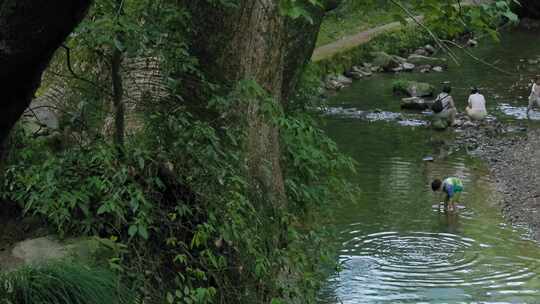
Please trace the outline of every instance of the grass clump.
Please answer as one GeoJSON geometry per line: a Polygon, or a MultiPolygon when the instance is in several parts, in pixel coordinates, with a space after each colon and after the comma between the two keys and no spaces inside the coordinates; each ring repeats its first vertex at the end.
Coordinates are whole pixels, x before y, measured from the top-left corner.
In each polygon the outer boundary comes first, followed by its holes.
{"type": "Polygon", "coordinates": [[[0,304],[101,304],[106,303],[115,304],[134,303],[126,290],[120,287],[117,277],[113,272],[100,268],[93,268],[80,264],[68,262],[57,262],[33,267],[28,266],[9,273],[0,274],[0,304]]]}

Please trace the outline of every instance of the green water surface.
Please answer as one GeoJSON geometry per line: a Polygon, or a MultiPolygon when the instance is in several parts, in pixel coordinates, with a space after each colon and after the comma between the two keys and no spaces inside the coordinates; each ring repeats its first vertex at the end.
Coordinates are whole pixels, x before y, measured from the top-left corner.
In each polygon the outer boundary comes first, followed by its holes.
{"type": "MultiPolygon", "coordinates": [[[[435,132],[426,127],[402,127],[394,121],[380,121],[374,122],[348,117],[329,117],[327,130],[343,151],[358,161],[358,173],[352,181],[361,188],[359,204],[339,206],[333,225],[339,232],[339,260],[344,270],[331,276],[321,295],[321,303],[540,303],[540,248],[537,243],[527,238],[527,231],[507,224],[501,215],[499,196],[484,164],[463,152],[447,153],[442,146],[453,134],[435,132]],[[431,191],[429,184],[433,178],[442,178],[455,175],[463,180],[465,189],[460,202],[465,208],[452,215],[439,211],[435,205],[443,199],[431,191]],[[435,162],[424,162],[422,157],[435,155],[435,162]]],[[[372,79],[359,81],[330,100],[330,105],[369,111],[376,109],[399,113],[399,101],[390,93],[393,79],[406,78],[438,84],[443,81],[451,81],[455,89],[453,94],[459,106],[464,108],[470,85],[481,87],[488,101],[488,111],[499,119],[514,120],[531,127],[521,115],[527,104],[529,76],[539,69],[523,61],[540,55],[540,44],[536,33],[515,30],[504,35],[500,44],[485,41],[473,53],[513,73],[509,75],[495,71],[463,56],[460,67],[452,66],[448,72],[425,74],[376,75],[372,79]],[[501,109],[501,104],[507,104],[511,110],[509,115],[501,109]]]]}

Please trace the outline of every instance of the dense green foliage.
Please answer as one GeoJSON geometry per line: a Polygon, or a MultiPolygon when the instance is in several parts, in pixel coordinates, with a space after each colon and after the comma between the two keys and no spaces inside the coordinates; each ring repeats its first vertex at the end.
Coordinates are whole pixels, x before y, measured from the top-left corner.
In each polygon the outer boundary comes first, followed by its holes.
{"type": "MultiPolygon", "coordinates": [[[[201,71],[198,58],[189,52],[193,30],[189,14],[181,2],[140,0],[122,1],[98,0],[87,18],[65,44],[68,52],[59,52],[46,75],[40,94],[55,86],[65,87],[64,99],[54,106],[61,109],[61,128],[46,137],[36,137],[22,122],[10,140],[14,143],[0,189],[0,198],[18,203],[25,212],[44,218],[53,230],[62,236],[98,235],[116,242],[123,248],[109,264],[124,282],[150,303],[313,303],[324,274],[321,265],[332,261],[326,233],[320,223],[336,203],[355,199],[356,188],[345,179],[355,169],[352,160],[339,152],[334,142],[321,130],[319,119],[310,110],[318,105],[319,74],[313,69],[307,70],[286,110],[276,107],[272,97],[254,81],[245,79],[229,89],[208,81],[209,77],[201,71]],[[270,204],[251,185],[246,159],[247,121],[241,110],[253,99],[262,101],[261,114],[270,125],[279,127],[286,202],[280,209],[270,204]],[[165,87],[166,94],[152,95],[153,91],[134,88],[125,92],[124,104],[137,103],[125,114],[135,116],[123,147],[114,146],[106,122],[112,115],[112,67],[118,54],[125,73],[129,69],[128,60],[144,58],[159,62],[154,68],[160,86],[165,87]]],[[[39,296],[57,297],[50,285],[58,278],[65,278],[65,287],[77,286],[68,297],[85,296],[84,302],[72,297],[67,303],[115,303],[110,293],[110,301],[96,301],[93,295],[85,295],[94,285],[109,289],[112,273],[97,273],[80,266],[54,266],[22,270],[10,276],[17,291],[32,293],[39,288],[39,296]]],[[[397,50],[411,48],[428,39],[408,29],[377,40],[364,50],[393,48],[397,50]]],[[[323,4],[314,0],[298,1],[280,1],[283,16],[310,19],[309,6],[323,4]]],[[[220,8],[235,9],[238,1],[209,1],[220,8]]],[[[41,303],[33,297],[28,303],[41,303]]],[[[350,0],[345,7],[355,7],[350,0]]]]}

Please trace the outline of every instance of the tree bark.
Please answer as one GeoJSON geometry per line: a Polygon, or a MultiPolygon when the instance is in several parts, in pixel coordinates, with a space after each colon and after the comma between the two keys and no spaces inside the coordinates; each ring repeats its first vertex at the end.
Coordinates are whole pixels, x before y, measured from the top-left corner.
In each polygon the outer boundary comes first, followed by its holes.
{"type": "MultiPolygon", "coordinates": [[[[233,87],[241,80],[255,80],[272,98],[275,106],[281,107],[281,91],[283,87],[286,39],[286,19],[279,13],[278,0],[240,0],[237,8],[226,8],[204,2],[194,3],[185,3],[191,9],[196,31],[193,51],[197,55],[204,73],[214,82],[233,87]]],[[[261,100],[252,99],[243,111],[248,126],[247,150],[248,168],[251,185],[258,192],[263,194],[277,209],[285,205],[285,191],[280,160],[279,129],[264,117],[261,111],[261,100]]]]}
{"type": "MultiPolygon", "coordinates": [[[[54,52],[85,15],[92,0],[63,0],[47,1],[25,0],[0,0],[0,137],[0,143],[6,143],[9,132],[28,106],[41,81],[41,76],[48,64],[54,52]]],[[[7,146],[0,144],[0,147],[7,146]]],[[[3,149],[0,154],[4,153],[3,149]]]]}
{"type": "MultiPolygon", "coordinates": [[[[120,46],[112,45],[113,50],[111,64],[111,73],[113,94],[114,116],[115,127],[114,134],[114,141],[120,156],[124,155],[123,154],[125,127],[125,111],[123,99],[124,92],[123,89],[123,83],[121,73],[121,68],[123,53],[118,47],[120,46]]],[[[115,8],[119,17],[123,12],[123,0],[116,0],[116,6],[115,8]]],[[[123,42],[123,37],[122,32],[116,32],[116,38],[120,43],[123,42]]]]}
{"type": "MultiPolygon", "coordinates": [[[[195,23],[194,41],[192,51],[196,55],[205,74],[211,81],[233,88],[238,81],[247,79],[256,81],[271,97],[275,106],[283,107],[295,88],[299,75],[311,56],[325,8],[313,8],[312,13],[314,22],[310,23],[305,20],[293,20],[281,14],[279,7],[279,0],[239,0],[236,8],[228,8],[203,1],[186,1],[185,5],[189,8],[195,23]]],[[[251,100],[244,113],[248,128],[247,149],[248,167],[251,185],[258,191],[266,196],[265,200],[273,203],[274,208],[282,208],[286,206],[286,197],[281,162],[279,128],[268,120],[261,112],[261,100],[251,100]]]]}

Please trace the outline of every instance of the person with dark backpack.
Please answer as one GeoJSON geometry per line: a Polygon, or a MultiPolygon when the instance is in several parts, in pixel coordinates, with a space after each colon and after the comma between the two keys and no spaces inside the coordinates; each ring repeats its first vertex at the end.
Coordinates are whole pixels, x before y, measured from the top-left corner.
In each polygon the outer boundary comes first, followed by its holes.
{"type": "Polygon", "coordinates": [[[439,94],[435,100],[431,108],[434,113],[435,120],[441,120],[445,122],[448,126],[452,126],[454,123],[455,117],[457,113],[457,110],[455,106],[454,101],[451,95],[450,96],[451,91],[451,87],[449,85],[445,85],[442,90],[442,93],[439,94]]]}

